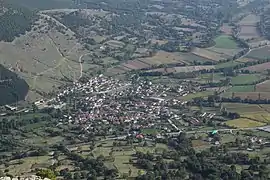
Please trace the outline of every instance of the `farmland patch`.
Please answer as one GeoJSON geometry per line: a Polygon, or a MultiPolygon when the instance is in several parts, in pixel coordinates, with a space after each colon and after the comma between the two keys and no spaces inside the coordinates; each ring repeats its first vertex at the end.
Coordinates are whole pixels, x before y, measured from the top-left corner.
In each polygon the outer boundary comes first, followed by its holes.
{"type": "Polygon", "coordinates": [[[243,68],[243,70],[247,70],[255,72],[262,72],[268,69],[270,69],[270,62],[266,62],[268,63],[259,64],[252,66],[248,66],[250,67],[243,68]]]}
{"type": "Polygon", "coordinates": [[[231,83],[232,85],[245,84],[250,84],[255,82],[259,80],[260,80],[260,75],[254,74],[246,74],[244,75],[240,75],[233,77],[232,76],[231,83]]]}
{"type": "Polygon", "coordinates": [[[230,36],[226,35],[221,35],[219,36],[214,39],[215,45],[214,47],[218,48],[229,49],[234,49],[238,48],[238,46],[234,39],[230,36]]]}
{"type": "Polygon", "coordinates": [[[191,52],[194,54],[198,56],[199,56],[209,59],[213,60],[218,61],[222,59],[226,59],[226,57],[224,57],[220,54],[213,52],[210,51],[206,49],[200,48],[193,48],[195,49],[191,52]]]}
{"type": "Polygon", "coordinates": [[[249,128],[258,127],[266,125],[266,123],[264,123],[252,120],[245,118],[238,118],[240,119],[231,120],[226,122],[227,125],[231,127],[240,128],[249,128]]]}
{"type": "Polygon", "coordinates": [[[268,46],[260,48],[259,48],[251,51],[250,53],[246,55],[247,58],[260,59],[268,59],[270,55],[270,47],[268,46]]]}
{"type": "Polygon", "coordinates": [[[267,80],[263,82],[256,85],[256,91],[259,92],[270,92],[270,80],[267,80]]]}
{"type": "Polygon", "coordinates": [[[255,88],[254,85],[248,85],[246,86],[234,86],[230,88],[227,92],[253,92],[255,88]]]}

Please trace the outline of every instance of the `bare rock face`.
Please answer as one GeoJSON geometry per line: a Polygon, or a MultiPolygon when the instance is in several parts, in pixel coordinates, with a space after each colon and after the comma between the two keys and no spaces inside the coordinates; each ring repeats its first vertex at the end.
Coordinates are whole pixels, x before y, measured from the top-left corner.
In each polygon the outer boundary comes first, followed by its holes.
{"type": "Polygon", "coordinates": [[[6,177],[0,177],[0,180],[51,180],[47,178],[44,178],[46,179],[33,175],[29,177],[12,177],[14,178],[6,177]]]}

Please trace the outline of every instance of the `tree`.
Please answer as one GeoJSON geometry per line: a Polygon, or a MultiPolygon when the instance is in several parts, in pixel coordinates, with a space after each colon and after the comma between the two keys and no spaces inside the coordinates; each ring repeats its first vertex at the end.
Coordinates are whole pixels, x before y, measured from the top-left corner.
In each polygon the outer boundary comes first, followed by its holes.
{"type": "Polygon", "coordinates": [[[52,180],[56,180],[56,176],[54,172],[52,170],[48,169],[43,169],[39,170],[36,174],[36,175],[41,177],[44,178],[48,178],[52,180]]]}
{"type": "Polygon", "coordinates": [[[79,172],[75,172],[73,178],[75,180],[80,180],[81,178],[80,173],[79,172]]]}

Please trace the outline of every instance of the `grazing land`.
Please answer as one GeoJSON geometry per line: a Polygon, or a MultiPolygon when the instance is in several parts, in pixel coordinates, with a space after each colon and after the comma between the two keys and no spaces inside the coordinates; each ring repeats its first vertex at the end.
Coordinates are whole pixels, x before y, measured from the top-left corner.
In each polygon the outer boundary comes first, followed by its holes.
{"type": "Polygon", "coordinates": [[[270,47],[266,46],[266,47],[259,48],[251,51],[250,53],[245,56],[248,58],[254,59],[258,59],[260,60],[269,58],[270,54],[270,47]]]}
{"type": "Polygon", "coordinates": [[[233,40],[231,36],[223,35],[222,35],[218,36],[218,37],[214,39],[215,43],[215,46],[213,47],[217,48],[230,49],[237,49],[238,47],[237,43],[233,40]]]}
{"type": "Polygon", "coordinates": [[[259,64],[252,66],[250,66],[242,69],[247,70],[254,72],[262,72],[267,70],[270,69],[270,62],[268,62],[266,63],[259,64]]]}
{"type": "Polygon", "coordinates": [[[227,90],[229,91],[226,92],[253,92],[255,90],[255,86],[253,85],[246,85],[244,86],[234,86],[227,90]]]}
{"type": "Polygon", "coordinates": [[[239,75],[231,78],[231,83],[232,85],[245,84],[250,84],[258,81],[259,79],[260,81],[260,75],[256,74],[249,74],[245,75],[239,75]]]}
{"type": "Polygon", "coordinates": [[[263,82],[256,85],[256,91],[259,92],[270,92],[270,80],[267,80],[263,82]]]}
{"type": "Polygon", "coordinates": [[[252,120],[245,118],[238,118],[240,119],[231,120],[226,122],[227,125],[231,127],[240,128],[251,128],[258,127],[266,125],[266,123],[264,123],[252,120]]]}

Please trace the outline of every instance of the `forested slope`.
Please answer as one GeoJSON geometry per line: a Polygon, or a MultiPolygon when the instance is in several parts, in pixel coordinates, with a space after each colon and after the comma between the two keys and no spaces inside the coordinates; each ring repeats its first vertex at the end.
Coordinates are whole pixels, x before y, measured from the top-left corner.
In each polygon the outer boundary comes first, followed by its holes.
{"type": "Polygon", "coordinates": [[[0,40],[3,41],[8,41],[8,42],[12,41],[18,36],[25,33],[27,31],[31,30],[31,27],[37,18],[38,18],[36,12],[30,10],[26,8],[15,5],[7,1],[1,1],[0,4],[0,40]]]}
{"type": "Polygon", "coordinates": [[[5,68],[4,66],[0,65],[0,78],[1,76],[0,83],[0,105],[8,104],[16,102],[24,99],[28,92],[29,88],[28,84],[22,79],[17,76],[17,74],[5,68]]]}

